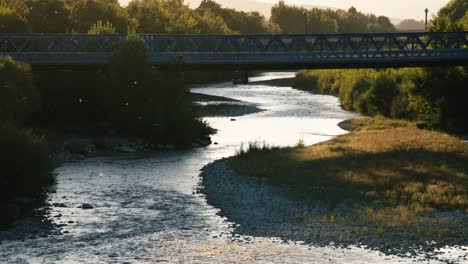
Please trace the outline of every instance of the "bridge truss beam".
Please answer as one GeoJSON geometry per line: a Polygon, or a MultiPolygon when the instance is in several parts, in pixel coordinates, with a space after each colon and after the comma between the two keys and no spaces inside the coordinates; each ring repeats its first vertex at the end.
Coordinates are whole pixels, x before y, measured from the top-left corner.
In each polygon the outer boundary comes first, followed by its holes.
{"type": "MultiPolygon", "coordinates": [[[[139,35],[148,48],[148,62],[153,65],[164,67],[177,63],[181,63],[188,67],[199,68],[213,68],[224,67],[260,69],[329,68],[392,67],[415,66],[468,65],[468,32],[425,32],[423,33],[386,33],[364,34],[327,34],[305,35],[139,35]]],[[[109,63],[113,52],[121,46],[125,39],[125,35],[55,35],[33,34],[0,34],[0,54],[12,56],[16,60],[36,65],[96,65],[109,63]]]]}

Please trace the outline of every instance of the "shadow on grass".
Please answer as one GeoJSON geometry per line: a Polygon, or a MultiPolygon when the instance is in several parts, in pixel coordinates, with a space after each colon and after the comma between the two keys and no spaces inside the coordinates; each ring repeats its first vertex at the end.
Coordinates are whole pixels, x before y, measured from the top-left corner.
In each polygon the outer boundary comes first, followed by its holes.
{"type": "Polygon", "coordinates": [[[467,192],[468,180],[468,157],[460,153],[434,152],[422,149],[416,149],[405,151],[393,151],[381,153],[372,153],[358,152],[343,148],[337,149],[340,154],[334,157],[314,158],[302,160],[297,158],[300,149],[288,148],[271,151],[264,151],[237,156],[231,161],[231,165],[241,174],[269,178],[273,183],[292,185],[303,190],[310,189],[308,198],[321,200],[334,204],[351,199],[356,201],[377,203],[388,206],[407,205],[415,205],[443,210],[466,210],[468,206],[468,196],[467,192]]]}

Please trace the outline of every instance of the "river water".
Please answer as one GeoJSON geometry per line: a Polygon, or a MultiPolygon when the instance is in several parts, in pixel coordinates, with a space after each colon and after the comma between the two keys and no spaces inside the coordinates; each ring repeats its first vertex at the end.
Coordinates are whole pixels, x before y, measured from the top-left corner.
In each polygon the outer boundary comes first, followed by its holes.
{"type": "MultiPolygon", "coordinates": [[[[286,87],[274,87],[263,85],[233,85],[222,83],[192,89],[194,92],[229,97],[257,105],[263,112],[235,118],[223,117],[207,119],[210,124],[220,132],[212,137],[214,144],[204,148],[181,151],[167,151],[150,154],[130,154],[86,159],[78,162],[63,164],[57,171],[56,193],[51,194],[49,203],[63,203],[68,207],[53,207],[50,216],[53,222],[63,225],[63,235],[0,243],[0,263],[7,263],[392,263],[409,262],[413,260],[384,256],[378,252],[357,248],[343,249],[331,247],[317,248],[293,242],[284,243],[274,238],[236,238],[232,233],[234,223],[217,215],[218,209],[207,204],[206,198],[196,192],[201,168],[212,161],[233,155],[242,143],[257,141],[276,146],[294,145],[300,138],[307,144],[314,144],[344,133],[337,125],[340,121],[352,117],[351,113],[341,110],[338,99],[332,96],[316,95],[286,87]],[[95,208],[87,210],[77,208],[84,203],[91,204],[95,208]]],[[[292,77],[295,73],[267,73],[252,79],[257,81],[279,78],[292,77]]]]}

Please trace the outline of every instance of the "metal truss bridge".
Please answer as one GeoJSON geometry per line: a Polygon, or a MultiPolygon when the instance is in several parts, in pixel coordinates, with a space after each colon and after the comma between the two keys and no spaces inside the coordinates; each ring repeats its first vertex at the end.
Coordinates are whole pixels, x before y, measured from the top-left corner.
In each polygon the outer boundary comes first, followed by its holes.
{"type": "MultiPolygon", "coordinates": [[[[148,48],[148,63],[162,68],[181,63],[184,68],[204,69],[206,68],[250,69],[254,70],[271,69],[334,68],[400,67],[417,66],[468,65],[468,32],[425,32],[419,33],[331,34],[285,35],[139,35],[148,48]]],[[[0,34],[0,55],[8,55],[19,61],[38,66],[85,66],[106,64],[110,62],[113,51],[120,47],[125,39],[126,35],[65,35],[31,34],[0,34]]]]}

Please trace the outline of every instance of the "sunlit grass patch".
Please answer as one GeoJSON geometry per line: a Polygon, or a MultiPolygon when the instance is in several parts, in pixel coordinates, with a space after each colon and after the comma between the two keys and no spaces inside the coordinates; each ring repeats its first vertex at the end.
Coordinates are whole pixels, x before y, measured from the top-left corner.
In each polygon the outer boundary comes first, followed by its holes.
{"type": "Polygon", "coordinates": [[[404,225],[420,221],[420,216],[434,210],[468,212],[468,146],[456,138],[440,132],[417,129],[414,123],[383,119],[360,119],[349,121],[352,125],[353,132],[313,146],[306,147],[302,146],[277,149],[271,149],[254,145],[251,151],[241,152],[231,160],[230,164],[239,174],[270,178],[274,183],[287,184],[301,188],[310,188],[308,194],[311,198],[321,200],[331,207],[341,202],[366,203],[368,210],[356,209],[357,213],[364,214],[369,221],[384,225],[404,225]]]}
{"type": "Polygon", "coordinates": [[[380,130],[392,128],[417,128],[417,123],[409,121],[397,119],[391,119],[385,118],[381,116],[377,116],[372,118],[368,117],[359,118],[351,119],[346,120],[340,123],[339,126],[346,130],[350,131],[371,130],[380,130]]]}

